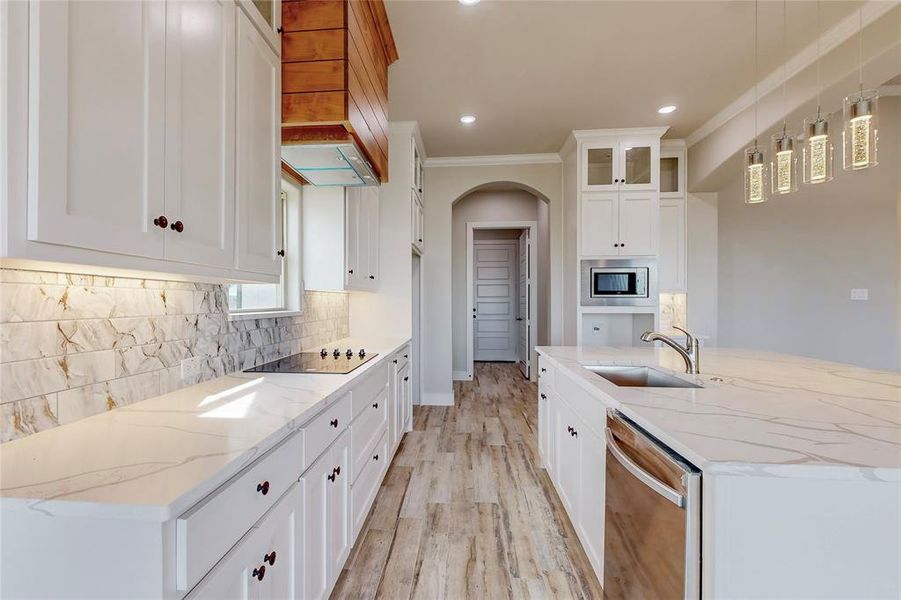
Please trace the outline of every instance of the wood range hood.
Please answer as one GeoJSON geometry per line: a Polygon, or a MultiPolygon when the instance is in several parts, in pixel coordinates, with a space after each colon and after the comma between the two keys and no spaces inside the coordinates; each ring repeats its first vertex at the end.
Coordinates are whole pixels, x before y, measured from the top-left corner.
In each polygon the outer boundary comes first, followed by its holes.
{"type": "Polygon", "coordinates": [[[282,4],[282,156],[285,163],[310,183],[326,185],[365,185],[386,182],[388,177],[388,68],[398,57],[383,0],[284,0],[282,4]],[[327,167],[335,164],[340,166],[332,174],[327,167]]]}

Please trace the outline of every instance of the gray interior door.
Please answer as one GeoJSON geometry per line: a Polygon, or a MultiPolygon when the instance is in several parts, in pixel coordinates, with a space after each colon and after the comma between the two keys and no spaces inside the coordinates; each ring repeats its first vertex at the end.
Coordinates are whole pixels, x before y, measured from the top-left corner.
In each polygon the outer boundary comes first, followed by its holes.
{"type": "Polygon", "coordinates": [[[517,314],[517,251],[518,243],[514,240],[507,242],[496,242],[478,241],[474,242],[473,297],[474,301],[473,314],[473,336],[474,344],[473,355],[475,361],[517,361],[517,334],[515,325],[517,314]]]}
{"type": "Polygon", "coordinates": [[[518,262],[518,300],[517,331],[517,351],[519,367],[524,376],[528,379],[530,374],[531,350],[530,346],[531,332],[530,307],[531,289],[531,274],[529,269],[530,261],[530,247],[528,230],[524,230],[519,237],[518,262]]]}

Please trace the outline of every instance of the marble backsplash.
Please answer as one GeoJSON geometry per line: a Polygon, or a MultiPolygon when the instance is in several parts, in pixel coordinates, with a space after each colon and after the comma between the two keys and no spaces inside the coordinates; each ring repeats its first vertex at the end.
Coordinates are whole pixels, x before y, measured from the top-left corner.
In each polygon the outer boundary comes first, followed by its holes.
{"type": "Polygon", "coordinates": [[[4,442],[168,392],[195,383],[321,345],[349,335],[348,296],[340,293],[305,292],[303,316],[232,320],[228,318],[225,286],[211,284],[6,269],[0,269],[0,442],[4,442]],[[182,362],[188,367],[182,378],[182,362]]]}

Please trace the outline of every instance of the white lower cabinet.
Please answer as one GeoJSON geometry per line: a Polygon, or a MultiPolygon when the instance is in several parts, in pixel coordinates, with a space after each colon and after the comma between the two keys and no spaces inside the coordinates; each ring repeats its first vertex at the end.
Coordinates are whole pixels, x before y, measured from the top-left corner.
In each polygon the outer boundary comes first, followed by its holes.
{"type": "MultiPolygon", "coordinates": [[[[592,428],[578,415],[585,414],[585,410],[575,410],[562,394],[568,394],[572,387],[558,377],[556,389],[552,384],[544,383],[539,387],[538,408],[538,449],[552,482],[599,580],[603,582],[603,564],[605,501],[605,472],[606,444],[601,434],[604,426],[592,428]]],[[[574,398],[575,405],[585,408],[581,403],[587,398],[574,398]]]]}
{"type": "Polygon", "coordinates": [[[270,600],[279,600],[298,597],[298,575],[295,571],[298,564],[295,555],[297,547],[300,502],[298,486],[296,482],[271,510],[265,514],[198,585],[188,597],[192,600],[247,600],[251,599],[270,600]]]}

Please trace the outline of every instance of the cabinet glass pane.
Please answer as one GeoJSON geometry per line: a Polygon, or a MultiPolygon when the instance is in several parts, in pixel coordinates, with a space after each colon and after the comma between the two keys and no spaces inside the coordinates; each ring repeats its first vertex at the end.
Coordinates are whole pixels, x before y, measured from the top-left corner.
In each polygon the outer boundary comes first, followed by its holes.
{"type": "Polygon", "coordinates": [[[678,162],[678,157],[662,157],[660,160],[660,192],[664,193],[669,192],[679,192],[679,188],[678,173],[679,169],[678,162]]]}
{"type": "Polygon", "coordinates": [[[253,0],[253,3],[261,15],[271,27],[274,23],[273,19],[274,15],[273,12],[274,4],[272,0],[253,0]]]}
{"type": "Polygon", "coordinates": [[[587,150],[588,155],[587,166],[587,183],[590,185],[609,185],[613,183],[613,148],[596,148],[587,150]]]}
{"type": "Polygon", "coordinates": [[[651,181],[651,147],[645,147],[637,146],[624,149],[624,153],[625,171],[624,176],[626,184],[649,184],[651,181]]]}

